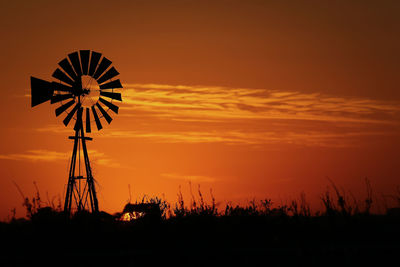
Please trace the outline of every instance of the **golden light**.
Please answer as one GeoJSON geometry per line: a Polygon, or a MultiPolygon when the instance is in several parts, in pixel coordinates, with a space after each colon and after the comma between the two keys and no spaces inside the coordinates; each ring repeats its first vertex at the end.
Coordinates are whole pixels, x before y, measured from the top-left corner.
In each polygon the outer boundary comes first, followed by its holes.
{"type": "Polygon", "coordinates": [[[139,218],[141,218],[145,215],[144,214],[143,212],[125,212],[127,213],[123,213],[120,218],[121,221],[130,221],[135,220],[139,218]]]}

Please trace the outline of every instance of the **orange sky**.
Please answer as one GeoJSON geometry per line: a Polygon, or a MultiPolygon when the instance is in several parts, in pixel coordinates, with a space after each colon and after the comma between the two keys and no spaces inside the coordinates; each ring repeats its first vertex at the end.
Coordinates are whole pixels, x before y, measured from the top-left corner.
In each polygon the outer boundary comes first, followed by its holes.
{"type": "Polygon", "coordinates": [[[72,150],[72,142],[66,138],[73,133],[73,129],[64,127],[61,119],[54,116],[55,106],[46,103],[32,109],[30,103],[29,76],[50,80],[59,61],[75,50],[88,49],[100,52],[113,61],[124,87],[119,115],[101,131],[90,135],[95,139],[88,144],[95,179],[98,183],[100,209],[112,212],[120,210],[129,198],[128,184],[131,185],[133,201],[145,195],[164,196],[174,203],[180,184],[184,194],[189,195],[188,181],[192,181],[193,191],[200,184],[207,201],[211,187],[217,200],[237,202],[268,197],[278,203],[295,198],[304,190],[311,201],[316,203],[328,184],[326,176],[356,195],[364,194],[363,178],[370,178],[375,194],[392,194],[399,183],[400,117],[399,63],[400,59],[400,3],[396,1],[337,1],[327,4],[320,1],[238,1],[174,1],[111,1],[66,1],[63,5],[52,1],[15,1],[0,4],[2,12],[0,31],[2,94],[0,112],[2,126],[0,136],[0,220],[5,219],[15,207],[18,215],[24,215],[21,198],[12,181],[17,183],[26,195],[33,196],[35,180],[44,200],[64,193],[68,172],[68,158],[72,150]]]}

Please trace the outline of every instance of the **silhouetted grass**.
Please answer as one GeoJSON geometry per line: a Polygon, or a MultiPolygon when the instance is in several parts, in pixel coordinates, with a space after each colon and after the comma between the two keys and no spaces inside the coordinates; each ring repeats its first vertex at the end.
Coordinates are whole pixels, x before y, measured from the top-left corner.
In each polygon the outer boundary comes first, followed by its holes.
{"type": "MultiPolygon", "coordinates": [[[[195,197],[192,193],[190,204],[185,202],[182,194],[179,190],[177,202],[173,206],[161,198],[144,197],[132,205],[151,203],[159,207],[159,217],[143,216],[131,221],[120,221],[124,213],[110,214],[103,212],[92,214],[84,212],[76,213],[70,218],[61,211],[61,206],[42,201],[38,188],[34,197],[30,198],[23,197],[23,204],[27,213],[27,219],[13,219],[9,222],[0,223],[0,233],[7,246],[3,253],[2,261],[12,265],[25,265],[63,259],[61,263],[77,265],[108,265],[123,264],[144,266],[154,264],[161,265],[165,263],[184,266],[269,265],[275,266],[312,265],[325,266],[369,264],[375,262],[381,265],[395,257],[400,250],[400,219],[398,206],[388,207],[385,213],[375,214],[371,212],[374,204],[372,188],[366,179],[366,197],[360,202],[330,181],[330,189],[320,196],[324,210],[312,212],[303,192],[298,199],[290,201],[288,205],[277,205],[270,199],[254,200],[245,205],[237,205],[227,204],[219,209],[211,190],[211,202],[207,204],[199,186],[195,197]]],[[[400,200],[400,192],[392,198],[400,200]]]]}

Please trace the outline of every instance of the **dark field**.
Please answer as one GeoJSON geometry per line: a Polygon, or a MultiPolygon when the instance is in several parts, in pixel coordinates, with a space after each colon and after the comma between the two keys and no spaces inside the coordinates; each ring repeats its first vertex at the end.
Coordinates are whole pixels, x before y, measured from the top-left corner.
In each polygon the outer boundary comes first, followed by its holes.
{"type": "Polygon", "coordinates": [[[98,214],[80,213],[76,214],[70,219],[56,208],[39,206],[37,197],[31,203],[28,199],[24,204],[28,212],[28,219],[14,219],[0,224],[1,241],[3,245],[0,266],[39,266],[43,265],[62,266],[156,266],[352,266],[398,266],[400,257],[400,214],[397,208],[387,209],[385,214],[374,214],[370,212],[373,202],[369,195],[360,205],[349,205],[346,199],[337,190],[337,194],[326,194],[321,198],[326,209],[312,215],[306,201],[294,201],[288,206],[273,206],[270,200],[250,203],[246,206],[227,206],[222,210],[217,210],[215,203],[205,204],[200,191],[199,198],[186,207],[181,197],[173,208],[159,198],[146,201],[160,207],[159,212],[150,212],[138,219],[128,222],[119,220],[121,214],[112,215],[102,212],[98,214]]]}

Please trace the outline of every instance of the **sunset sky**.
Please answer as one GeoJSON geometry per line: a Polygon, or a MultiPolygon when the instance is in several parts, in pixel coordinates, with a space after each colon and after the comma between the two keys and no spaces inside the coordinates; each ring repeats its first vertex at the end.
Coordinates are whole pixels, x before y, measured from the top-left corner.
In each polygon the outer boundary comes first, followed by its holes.
{"type": "Polygon", "coordinates": [[[115,1],[2,1],[0,5],[1,60],[0,151],[0,220],[6,219],[15,207],[19,216],[25,216],[21,197],[14,184],[18,185],[26,196],[33,197],[36,182],[43,201],[60,196],[63,202],[68,175],[68,160],[71,155],[73,128],[63,126],[62,119],[54,114],[55,105],[48,103],[30,108],[30,75],[50,81],[58,62],[74,51],[86,49],[100,52],[112,61],[124,86],[120,111],[109,126],[103,121],[104,129],[89,135],[95,139],[87,144],[97,186],[100,209],[112,213],[121,210],[129,199],[129,184],[133,201],[146,195],[162,197],[174,203],[181,185],[184,196],[189,197],[189,180],[195,193],[199,184],[206,199],[210,200],[210,188],[223,209],[224,202],[243,203],[252,199],[272,198],[278,204],[297,198],[304,191],[309,201],[319,207],[319,198],[329,184],[328,177],[341,187],[359,197],[365,196],[364,178],[370,179],[376,197],[396,193],[400,175],[400,1],[199,1],[115,1]]]}

